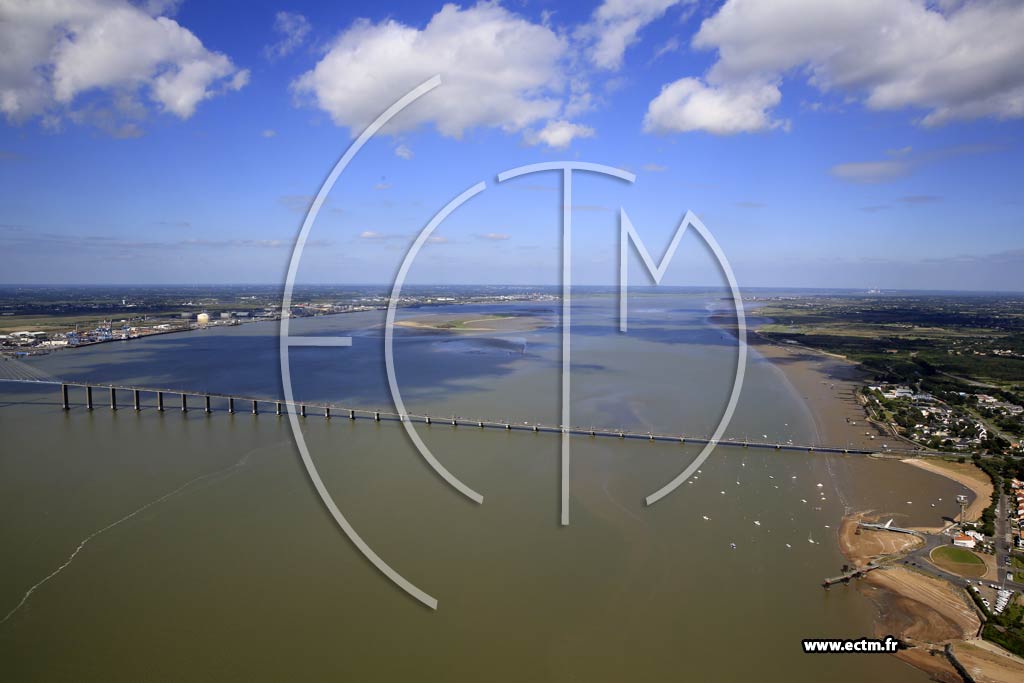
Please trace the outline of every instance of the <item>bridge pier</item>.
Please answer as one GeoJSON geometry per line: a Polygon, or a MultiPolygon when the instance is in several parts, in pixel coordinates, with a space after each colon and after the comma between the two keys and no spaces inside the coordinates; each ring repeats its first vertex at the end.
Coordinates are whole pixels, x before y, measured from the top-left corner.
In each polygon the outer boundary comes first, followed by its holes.
{"type": "Polygon", "coordinates": [[[484,425],[483,421],[478,421],[478,427],[483,428],[484,426],[484,425]]]}
{"type": "Polygon", "coordinates": [[[86,386],[86,402],[88,410],[93,410],[92,390],[92,386],[86,386]]]}
{"type": "Polygon", "coordinates": [[[381,420],[380,412],[374,412],[374,420],[378,422],[381,420]]]}
{"type": "Polygon", "coordinates": [[[258,415],[258,401],[254,399],[252,402],[252,414],[254,415],[258,415]]]}
{"type": "Polygon", "coordinates": [[[181,412],[184,413],[188,411],[187,400],[187,394],[183,393],[181,395],[181,412]]]}
{"type": "Polygon", "coordinates": [[[110,406],[111,410],[115,411],[117,410],[116,391],[115,387],[110,387],[110,406]]]}
{"type": "Polygon", "coordinates": [[[61,384],[62,407],[65,411],[70,409],[69,402],[68,386],[65,384],[61,384]]]}
{"type": "Polygon", "coordinates": [[[511,426],[510,423],[505,423],[504,428],[507,430],[511,430],[511,426]]]}
{"type": "Polygon", "coordinates": [[[300,416],[304,418],[306,417],[306,407],[304,404],[300,405],[300,416]]]}
{"type": "Polygon", "coordinates": [[[425,419],[425,424],[430,425],[431,423],[431,418],[428,416],[426,416],[425,419]]]}
{"type": "Polygon", "coordinates": [[[330,419],[331,417],[330,407],[325,405],[324,410],[324,415],[325,419],[330,419]]]}
{"type": "Polygon", "coordinates": [[[133,406],[135,411],[140,411],[141,409],[140,391],[137,388],[134,392],[133,401],[133,406]]]}
{"type": "Polygon", "coordinates": [[[228,410],[229,414],[233,414],[235,412],[234,407],[234,398],[229,397],[228,400],[228,410]]]}
{"type": "Polygon", "coordinates": [[[351,420],[355,420],[356,418],[355,410],[350,408],[348,412],[349,416],[350,421],[351,420]]]}
{"type": "Polygon", "coordinates": [[[157,392],[157,409],[160,413],[164,411],[164,401],[163,392],[157,392]]]}
{"type": "Polygon", "coordinates": [[[535,432],[539,432],[539,427],[536,425],[534,425],[532,429],[535,432]]]}
{"type": "Polygon", "coordinates": [[[205,403],[204,408],[206,414],[212,413],[211,406],[211,400],[209,395],[206,395],[204,403],[205,403]]]}
{"type": "Polygon", "coordinates": [[[275,411],[277,416],[280,416],[282,413],[282,405],[280,401],[276,402],[275,411]]]}

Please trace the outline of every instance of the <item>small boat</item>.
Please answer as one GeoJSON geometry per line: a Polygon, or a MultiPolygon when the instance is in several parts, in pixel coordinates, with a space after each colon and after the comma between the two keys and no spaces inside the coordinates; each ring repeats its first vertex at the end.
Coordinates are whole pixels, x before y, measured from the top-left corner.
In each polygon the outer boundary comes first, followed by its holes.
{"type": "Polygon", "coordinates": [[[705,515],[704,514],[703,518],[705,521],[709,521],[709,517],[705,515]]]}
{"type": "Polygon", "coordinates": [[[761,525],[760,521],[755,520],[754,523],[756,526],[760,526],[761,525]]]}
{"type": "Polygon", "coordinates": [[[730,547],[733,549],[736,549],[737,547],[735,543],[730,543],[730,547]]]}

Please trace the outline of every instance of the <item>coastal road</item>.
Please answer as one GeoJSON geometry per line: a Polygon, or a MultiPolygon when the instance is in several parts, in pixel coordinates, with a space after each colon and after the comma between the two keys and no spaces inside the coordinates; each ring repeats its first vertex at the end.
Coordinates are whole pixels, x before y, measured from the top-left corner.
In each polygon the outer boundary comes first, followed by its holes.
{"type": "MultiPolygon", "coordinates": [[[[971,581],[942,569],[930,562],[930,554],[935,548],[950,544],[951,540],[949,536],[938,534],[926,534],[924,538],[924,545],[908,553],[902,560],[902,564],[908,564],[963,588],[971,585],[975,585],[977,580],[971,581]]],[[[1016,581],[1006,581],[1006,570],[1000,565],[996,579],[980,579],[985,585],[996,584],[1024,593],[1024,582],[1016,581]]],[[[1001,556],[997,551],[997,561],[1002,563],[1001,556]]]]}

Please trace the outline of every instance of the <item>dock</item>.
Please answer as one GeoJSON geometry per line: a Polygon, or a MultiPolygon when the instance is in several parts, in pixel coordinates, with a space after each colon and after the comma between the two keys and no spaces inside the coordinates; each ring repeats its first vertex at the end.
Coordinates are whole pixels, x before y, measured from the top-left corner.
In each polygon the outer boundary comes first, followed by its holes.
{"type": "Polygon", "coordinates": [[[880,568],[880,565],[870,563],[863,567],[851,569],[840,575],[824,579],[822,586],[826,589],[830,588],[832,584],[841,583],[847,583],[854,578],[858,578],[876,569],[880,568]]]}

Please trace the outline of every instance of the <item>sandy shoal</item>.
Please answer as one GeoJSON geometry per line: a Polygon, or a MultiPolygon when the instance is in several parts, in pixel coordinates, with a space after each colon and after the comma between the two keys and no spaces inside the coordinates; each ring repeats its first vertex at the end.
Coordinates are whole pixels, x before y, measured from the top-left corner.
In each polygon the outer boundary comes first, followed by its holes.
{"type": "Polygon", "coordinates": [[[965,513],[967,520],[974,521],[980,518],[981,514],[990,503],[994,488],[988,476],[973,463],[962,463],[921,459],[906,459],[902,462],[956,481],[971,490],[976,496],[967,508],[965,513]]]}

